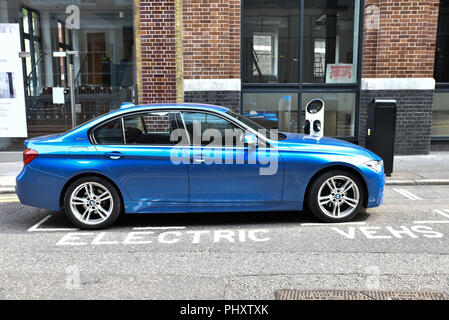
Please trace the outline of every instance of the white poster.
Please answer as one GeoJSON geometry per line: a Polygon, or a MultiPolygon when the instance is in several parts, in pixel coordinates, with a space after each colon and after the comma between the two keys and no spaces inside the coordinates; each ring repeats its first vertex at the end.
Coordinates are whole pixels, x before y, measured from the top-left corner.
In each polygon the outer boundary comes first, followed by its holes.
{"type": "Polygon", "coordinates": [[[20,33],[19,24],[0,24],[0,41],[2,48],[0,52],[0,137],[27,137],[27,129],[26,116],[23,75],[22,66],[22,59],[18,56],[21,50],[20,39],[20,33]]]}
{"type": "Polygon", "coordinates": [[[356,81],[355,68],[355,64],[328,64],[326,72],[326,83],[355,83],[356,81]]]}

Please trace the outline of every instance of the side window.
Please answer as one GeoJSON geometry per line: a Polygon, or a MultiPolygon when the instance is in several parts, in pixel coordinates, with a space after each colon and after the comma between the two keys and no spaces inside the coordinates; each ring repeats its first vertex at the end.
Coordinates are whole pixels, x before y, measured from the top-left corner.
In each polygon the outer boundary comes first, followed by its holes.
{"type": "Polygon", "coordinates": [[[214,145],[229,146],[234,146],[241,143],[243,132],[243,130],[229,121],[220,117],[205,113],[191,112],[182,112],[182,116],[188,133],[193,144],[205,146],[213,142],[214,145]]]}
{"type": "Polygon", "coordinates": [[[123,133],[121,124],[121,120],[120,118],[113,121],[107,123],[94,130],[94,135],[96,143],[101,145],[110,144],[116,145],[119,144],[124,144],[123,133]]]}
{"type": "Polygon", "coordinates": [[[172,131],[177,129],[175,116],[174,112],[163,111],[161,112],[151,112],[138,114],[126,117],[124,117],[124,129],[126,141],[126,144],[159,145],[172,145],[177,142],[170,139],[172,131]]]}

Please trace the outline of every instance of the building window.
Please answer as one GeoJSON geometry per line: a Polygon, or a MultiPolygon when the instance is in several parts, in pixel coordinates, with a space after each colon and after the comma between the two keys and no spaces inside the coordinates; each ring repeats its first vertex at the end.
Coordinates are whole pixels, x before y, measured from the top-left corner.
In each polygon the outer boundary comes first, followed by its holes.
{"type": "MultiPolygon", "coordinates": [[[[65,23],[61,21],[57,21],[57,47],[59,52],[64,52],[68,51],[72,49],[71,44],[71,31],[66,28],[65,23]]],[[[67,83],[67,74],[68,76],[67,67],[67,58],[61,57],[57,59],[56,68],[56,76],[55,82],[60,86],[65,87],[67,83]]]]}
{"type": "Polygon", "coordinates": [[[270,0],[243,0],[243,81],[247,83],[295,83],[299,82],[299,45],[300,1],[296,0],[281,0],[274,2],[270,0]]]}
{"type": "Polygon", "coordinates": [[[267,76],[276,77],[278,76],[277,63],[276,59],[278,46],[277,41],[277,34],[262,33],[260,34],[253,34],[253,47],[255,55],[257,58],[257,60],[253,61],[253,76],[257,76],[260,74],[267,76]]]}
{"type": "Polygon", "coordinates": [[[271,93],[262,92],[258,93],[243,93],[243,114],[255,122],[268,129],[278,129],[279,131],[290,132],[298,132],[298,94],[293,92],[287,93],[271,93]]]}
{"type": "Polygon", "coordinates": [[[306,0],[304,3],[304,31],[303,68],[303,82],[308,83],[356,83],[358,35],[354,30],[358,30],[359,18],[359,2],[352,0],[342,0],[326,1],[306,0]]]}
{"type": "MultiPolygon", "coordinates": [[[[23,1],[0,1],[0,23],[19,23],[21,31],[22,51],[28,52],[23,59],[23,67],[25,94],[25,102],[28,133],[29,137],[66,131],[71,128],[72,116],[76,114],[76,123],[79,124],[118,108],[122,102],[133,101],[136,97],[135,83],[136,83],[133,0],[107,1],[63,1],[57,5],[52,1],[31,0],[23,1]],[[72,114],[69,81],[70,64],[73,64],[74,101],[77,106],[76,113],[72,114]],[[53,92],[55,87],[65,88],[65,98],[62,103],[53,103],[53,92]],[[53,52],[66,52],[73,51],[65,57],[55,57],[53,52]],[[70,11],[73,5],[77,10],[70,11]]],[[[0,150],[23,150],[23,139],[5,139],[0,137],[0,150]]]]}
{"type": "Polygon", "coordinates": [[[360,87],[359,49],[361,30],[360,20],[362,0],[278,0],[274,2],[270,0],[243,0],[242,42],[242,113],[269,129],[292,132],[300,132],[304,118],[304,112],[299,111],[312,99],[323,99],[325,103],[325,116],[324,135],[345,138],[355,140],[357,129],[356,115],[359,102],[357,98],[360,87]]]}
{"type": "Polygon", "coordinates": [[[434,75],[436,82],[436,91],[434,95],[432,121],[432,127],[431,136],[435,139],[449,139],[449,75],[447,71],[449,68],[449,0],[440,0],[439,9],[438,29],[437,32],[435,60],[434,75]]]}
{"type": "Polygon", "coordinates": [[[325,105],[324,122],[324,136],[342,137],[351,137],[355,135],[355,121],[356,99],[356,93],[339,93],[329,92],[327,93],[304,93],[302,96],[302,109],[301,113],[303,119],[305,116],[305,108],[310,101],[314,99],[319,99],[323,100],[325,105]]]}
{"type": "Polygon", "coordinates": [[[433,137],[449,137],[449,92],[438,92],[434,94],[433,111],[432,134],[433,137]]]}

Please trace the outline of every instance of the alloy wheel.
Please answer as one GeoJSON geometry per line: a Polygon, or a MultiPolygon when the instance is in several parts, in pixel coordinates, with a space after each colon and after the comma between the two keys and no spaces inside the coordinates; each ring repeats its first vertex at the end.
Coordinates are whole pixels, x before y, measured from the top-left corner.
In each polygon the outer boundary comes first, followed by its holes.
{"type": "Polygon", "coordinates": [[[318,193],[318,203],[321,210],[324,214],[331,218],[344,218],[352,214],[358,206],[360,201],[360,192],[356,183],[350,178],[346,176],[335,176],[326,180],[321,186],[318,193]]]}
{"type": "Polygon", "coordinates": [[[96,225],[106,221],[113,212],[114,204],[113,198],[111,192],[106,187],[99,183],[95,182],[86,182],[79,185],[72,193],[70,197],[70,204],[71,210],[76,219],[85,224],[92,225],[96,225]]]}

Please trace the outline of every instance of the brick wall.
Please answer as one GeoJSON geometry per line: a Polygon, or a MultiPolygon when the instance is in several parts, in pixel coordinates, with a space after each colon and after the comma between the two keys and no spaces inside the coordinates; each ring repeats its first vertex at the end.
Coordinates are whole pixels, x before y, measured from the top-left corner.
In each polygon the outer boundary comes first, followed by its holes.
{"type": "Polygon", "coordinates": [[[139,5],[140,13],[141,65],[140,65],[142,77],[141,103],[153,103],[176,102],[176,56],[175,33],[175,0],[141,0],[139,5]]]}
{"type": "Polygon", "coordinates": [[[197,103],[199,102],[209,104],[213,104],[226,107],[240,113],[241,95],[240,91],[191,91],[185,93],[185,102],[197,103]]]}
{"type": "Polygon", "coordinates": [[[365,0],[365,26],[362,73],[364,78],[432,78],[433,76],[436,37],[438,17],[439,0],[365,0]]]}
{"type": "Polygon", "coordinates": [[[240,0],[183,0],[183,17],[184,77],[186,79],[227,79],[240,78],[240,0]]]}

